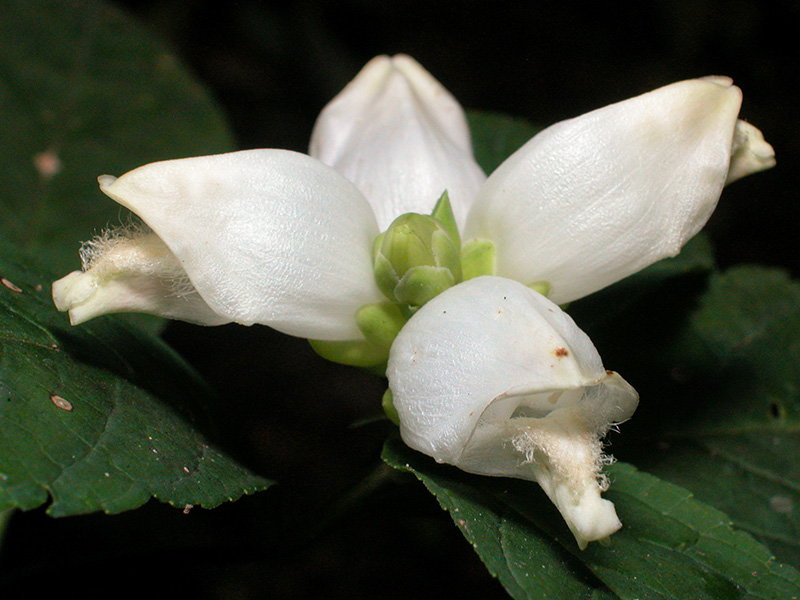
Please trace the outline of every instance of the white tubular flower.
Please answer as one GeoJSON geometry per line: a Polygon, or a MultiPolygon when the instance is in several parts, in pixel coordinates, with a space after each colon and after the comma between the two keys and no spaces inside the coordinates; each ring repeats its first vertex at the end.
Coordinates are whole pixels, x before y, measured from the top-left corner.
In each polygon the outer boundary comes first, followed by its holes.
{"type": "Polygon", "coordinates": [[[323,109],[312,132],[310,155],[333,167],[358,187],[372,204],[381,230],[385,230],[398,215],[410,212],[428,214],[437,198],[447,189],[457,223],[462,226],[469,206],[486,178],[473,156],[470,134],[463,109],[448,91],[414,60],[406,55],[376,57],[366,65],[353,81],[323,109]]]}
{"type": "Polygon", "coordinates": [[[757,129],[737,119],[742,95],[729,79],[720,77],[679,82],[547,128],[505,161],[489,178],[470,209],[463,238],[491,240],[495,247],[495,273],[529,284],[546,280],[552,288],[549,297],[558,303],[570,302],[607,286],[659,260],[674,255],[705,224],[714,209],[725,183],[774,165],[774,153],[757,129]]]}
{"type": "Polygon", "coordinates": [[[738,119],[742,93],[725,77],[683,81],[549,127],[524,145],[487,179],[473,157],[467,120],[459,103],[413,59],[400,55],[375,57],[321,113],[312,134],[309,156],[281,150],[258,150],[154,163],[115,178],[99,177],[103,192],[138,215],[147,227],[105,234],[82,249],[83,269],[53,283],[53,299],[75,324],[108,312],[139,311],[210,325],[230,322],[266,324],[284,333],[312,339],[315,350],[331,360],[374,369],[385,366],[403,438],[412,448],[473,473],[518,477],[537,481],[563,515],[581,548],[621,527],[612,504],[604,499],[602,436],[634,412],[638,395],[618,374],[606,370],[589,338],[556,306],[599,290],[679,250],[708,220],[726,183],[774,165],[774,152],[756,128],[738,119]],[[550,293],[549,300],[530,287],[550,293]]]}
{"type": "Polygon", "coordinates": [[[636,393],[618,374],[605,370],[591,341],[558,306],[518,282],[498,277],[478,277],[447,290],[423,306],[400,332],[392,347],[387,373],[403,439],[409,446],[444,462],[477,474],[515,477],[537,481],[560,511],[582,549],[589,542],[607,537],[621,526],[612,503],[599,496],[608,485],[600,471],[605,461],[600,440],[611,426],[629,418],[639,401],[636,393]]]}
{"type": "Polygon", "coordinates": [[[359,308],[383,298],[374,281],[370,248],[379,231],[369,203],[355,187],[332,169],[305,155],[279,150],[255,150],[212,156],[152,163],[117,178],[103,175],[99,180],[103,192],[138,215],[152,231],[152,235],[112,236],[111,243],[96,241],[84,263],[85,271],[73,273],[53,284],[53,296],[59,310],[68,310],[73,324],[100,314],[134,309],[209,325],[232,321],[247,325],[260,322],[290,335],[329,340],[349,340],[362,338],[353,316],[359,308]]]}

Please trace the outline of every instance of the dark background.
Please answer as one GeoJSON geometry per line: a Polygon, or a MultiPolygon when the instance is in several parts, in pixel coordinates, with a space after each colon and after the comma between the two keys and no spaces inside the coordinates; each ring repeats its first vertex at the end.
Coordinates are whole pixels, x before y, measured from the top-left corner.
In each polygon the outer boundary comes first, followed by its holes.
{"type": "MultiPolygon", "coordinates": [[[[130,1],[117,3],[160,34],[218,100],[242,148],[277,147],[304,151],[318,110],[375,54],[404,52],[413,55],[468,108],[506,112],[546,125],[678,80],[712,74],[730,75],[744,91],[743,117],[759,127],[777,151],[778,167],[741,181],[727,189],[708,227],[722,268],[745,261],[783,266],[800,276],[797,246],[798,133],[797,72],[785,49],[799,35],[800,3],[791,1],[609,2],[464,1],[418,0],[387,2],[356,0],[277,2],[201,0],[130,1]]],[[[82,590],[87,595],[216,598],[332,598],[505,597],[502,588],[486,574],[475,554],[419,483],[380,469],[379,448],[392,429],[386,422],[352,425],[379,412],[383,381],[358,371],[323,362],[304,343],[260,327],[199,328],[178,323],[169,325],[164,337],[208,379],[220,395],[216,408],[227,447],[258,473],[281,482],[269,491],[211,511],[194,510],[188,515],[154,502],[139,511],[112,517],[90,516],[53,521],[37,511],[11,523],[4,559],[22,573],[14,590],[82,590]],[[348,492],[364,481],[363,495],[348,492]]]]}

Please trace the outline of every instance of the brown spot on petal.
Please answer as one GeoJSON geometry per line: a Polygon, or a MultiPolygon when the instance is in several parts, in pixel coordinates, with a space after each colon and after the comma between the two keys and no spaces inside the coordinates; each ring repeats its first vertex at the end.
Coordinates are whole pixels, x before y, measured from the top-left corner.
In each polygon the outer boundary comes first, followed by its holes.
{"type": "Polygon", "coordinates": [[[569,355],[569,351],[565,348],[563,347],[559,347],[554,350],[554,354],[558,357],[561,358],[565,357],[569,355]]]}

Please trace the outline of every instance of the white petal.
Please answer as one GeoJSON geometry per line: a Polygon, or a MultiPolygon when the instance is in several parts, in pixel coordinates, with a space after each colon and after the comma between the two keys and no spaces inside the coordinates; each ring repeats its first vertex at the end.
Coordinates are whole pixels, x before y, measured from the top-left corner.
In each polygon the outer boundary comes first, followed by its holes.
{"type": "Polygon", "coordinates": [[[68,311],[71,324],[76,325],[100,315],[119,312],[142,312],[204,325],[219,325],[230,321],[212,311],[191,284],[176,257],[155,234],[139,231],[122,230],[108,233],[85,245],[81,252],[84,264],[84,271],[76,271],[53,283],[52,290],[55,306],[61,311],[68,311]]]}
{"type": "Polygon", "coordinates": [[[399,215],[408,212],[429,214],[443,191],[447,190],[458,223],[462,226],[468,208],[486,177],[473,158],[470,134],[463,109],[451,94],[414,60],[407,56],[399,55],[394,57],[380,56],[369,62],[351,83],[323,109],[314,128],[310,144],[310,155],[335,168],[366,195],[373,207],[382,231],[399,215]]]}
{"type": "Polygon", "coordinates": [[[737,122],[734,138],[732,158],[726,182],[728,184],[745,176],[770,168],[776,164],[774,150],[771,145],[766,142],[761,131],[750,124],[741,120],[737,122]]]}
{"type": "Polygon", "coordinates": [[[379,231],[369,205],[357,189],[333,170],[304,155],[280,150],[253,150],[220,155],[161,162],[140,167],[119,178],[100,177],[102,191],[134,212],[161,238],[178,259],[192,284],[210,308],[223,318],[243,324],[262,323],[291,335],[330,340],[361,339],[353,315],[362,305],[378,301],[382,297],[375,284],[371,264],[371,243],[379,231]]]}
{"type": "Polygon", "coordinates": [[[700,230],[713,211],[728,174],[742,92],[723,77],[677,83],[553,126],[540,133],[508,159],[490,177],[470,211],[464,239],[487,238],[497,245],[497,274],[528,283],[547,280],[552,286],[550,297],[559,304],[574,300],[604,287],[660,259],[677,254],[684,243],[700,230]]]}
{"type": "Polygon", "coordinates": [[[474,473],[536,479],[564,516],[580,544],[609,535],[620,526],[612,505],[601,498],[600,471],[603,459],[600,440],[611,424],[625,420],[633,413],[639,397],[617,374],[606,371],[591,341],[558,306],[518,282],[498,277],[479,277],[455,286],[427,303],[406,324],[392,346],[387,373],[404,440],[408,445],[437,459],[474,473]]]}

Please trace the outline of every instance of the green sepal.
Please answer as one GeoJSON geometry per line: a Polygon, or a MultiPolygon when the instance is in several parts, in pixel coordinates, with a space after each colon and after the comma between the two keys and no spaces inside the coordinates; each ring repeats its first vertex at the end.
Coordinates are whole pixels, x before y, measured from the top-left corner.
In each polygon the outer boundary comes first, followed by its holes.
{"type": "Polygon", "coordinates": [[[388,354],[384,349],[365,340],[336,341],[316,340],[309,340],[311,347],[318,355],[327,360],[341,364],[365,368],[372,368],[385,364],[388,354]]]}
{"type": "Polygon", "coordinates": [[[453,286],[457,282],[451,270],[446,268],[430,266],[419,266],[407,272],[394,289],[394,294],[398,301],[413,307],[421,306],[440,293],[453,286]]]}
{"type": "Polygon", "coordinates": [[[455,242],[446,230],[437,230],[432,233],[431,238],[431,249],[435,258],[435,266],[447,269],[451,272],[456,283],[461,281],[462,277],[461,267],[460,244],[457,237],[455,242]]]}
{"type": "Polygon", "coordinates": [[[382,246],[383,240],[386,235],[386,230],[377,236],[373,242],[372,247],[372,253],[373,263],[379,255],[382,246]]]}
{"type": "Polygon", "coordinates": [[[396,336],[408,320],[407,316],[399,305],[389,302],[382,302],[363,306],[356,314],[356,323],[367,340],[373,345],[384,350],[388,359],[388,352],[396,336]]]}
{"type": "Polygon", "coordinates": [[[393,396],[391,391],[388,387],[383,395],[382,400],[382,407],[386,415],[394,424],[399,425],[400,423],[399,416],[394,406],[393,401],[393,396]]]}
{"type": "MultiPolygon", "coordinates": [[[[394,294],[394,288],[400,283],[400,278],[391,262],[380,251],[380,245],[374,256],[373,267],[376,284],[383,294],[391,301],[396,301],[394,294]]],[[[382,239],[385,234],[381,234],[378,239],[382,239]]]]}
{"type": "Polygon", "coordinates": [[[431,216],[439,222],[449,235],[456,248],[460,249],[461,244],[459,231],[449,199],[448,192],[445,190],[437,202],[431,214],[431,216]]]}
{"type": "Polygon", "coordinates": [[[462,246],[461,254],[462,274],[464,281],[473,278],[485,275],[494,275],[495,271],[495,258],[496,250],[493,242],[485,239],[473,239],[462,246]]]}
{"type": "Polygon", "coordinates": [[[391,345],[408,318],[399,305],[388,302],[364,305],[356,314],[356,323],[366,339],[362,340],[331,341],[321,340],[308,340],[317,354],[332,362],[374,370],[379,374],[383,374],[391,345]]]}
{"type": "Polygon", "coordinates": [[[525,286],[546,297],[548,296],[552,288],[551,284],[546,281],[538,281],[525,286]]]}

